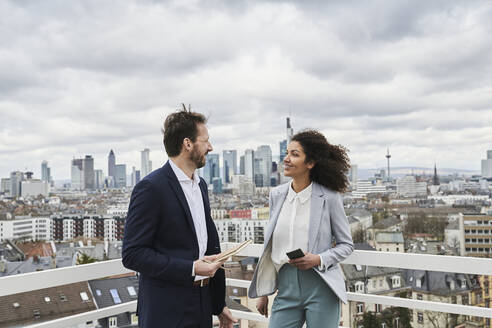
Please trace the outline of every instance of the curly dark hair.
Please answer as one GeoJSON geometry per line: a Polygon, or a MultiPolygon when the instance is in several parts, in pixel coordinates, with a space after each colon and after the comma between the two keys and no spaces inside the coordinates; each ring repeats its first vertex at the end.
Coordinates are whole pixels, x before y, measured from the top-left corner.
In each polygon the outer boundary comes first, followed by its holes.
{"type": "Polygon", "coordinates": [[[183,141],[185,138],[189,138],[193,142],[195,142],[198,135],[198,131],[197,124],[206,124],[207,119],[203,114],[191,111],[191,107],[187,108],[183,103],[183,109],[177,111],[167,116],[162,129],[164,146],[169,157],[173,157],[178,156],[181,152],[183,141]]]}
{"type": "Polygon", "coordinates": [[[348,150],[344,146],[338,145],[333,145],[329,143],[323,134],[316,130],[308,129],[310,130],[304,130],[294,135],[290,140],[299,142],[303,149],[306,156],[305,163],[315,162],[314,166],[310,171],[310,178],[311,180],[337,192],[343,192],[347,189],[349,182],[346,174],[350,167],[350,162],[347,154],[348,150]]]}

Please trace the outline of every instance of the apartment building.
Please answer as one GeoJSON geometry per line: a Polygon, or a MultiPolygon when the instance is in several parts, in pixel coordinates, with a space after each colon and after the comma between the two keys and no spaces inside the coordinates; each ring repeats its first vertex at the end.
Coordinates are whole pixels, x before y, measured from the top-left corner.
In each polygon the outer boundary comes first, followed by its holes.
{"type": "Polygon", "coordinates": [[[460,214],[460,219],[463,224],[462,234],[461,237],[462,253],[467,256],[482,257],[486,257],[492,255],[492,215],[480,214],[460,214]]]}
{"type": "Polygon", "coordinates": [[[51,219],[47,217],[18,216],[14,219],[8,220],[0,220],[0,242],[10,239],[46,240],[52,240],[51,225],[51,219]]]}

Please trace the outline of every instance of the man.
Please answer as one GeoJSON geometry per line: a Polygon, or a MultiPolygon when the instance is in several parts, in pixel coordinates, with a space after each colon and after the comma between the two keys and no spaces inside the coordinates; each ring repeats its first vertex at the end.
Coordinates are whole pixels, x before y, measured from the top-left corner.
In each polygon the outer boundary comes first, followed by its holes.
{"type": "Polygon", "coordinates": [[[220,327],[231,328],[236,321],[225,304],[225,272],[219,267],[224,263],[211,263],[220,251],[219,238],[211,216],[206,182],[197,176],[196,169],[205,166],[205,155],[212,150],[204,115],[184,109],[168,116],[164,122],[163,141],[169,160],[163,167],[152,172],[136,185],[131,196],[123,243],[123,265],[140,273],[137,312],[140,328],[160,327],[193,328],[212,328],[212,314],[219,315],[220,327]]]}

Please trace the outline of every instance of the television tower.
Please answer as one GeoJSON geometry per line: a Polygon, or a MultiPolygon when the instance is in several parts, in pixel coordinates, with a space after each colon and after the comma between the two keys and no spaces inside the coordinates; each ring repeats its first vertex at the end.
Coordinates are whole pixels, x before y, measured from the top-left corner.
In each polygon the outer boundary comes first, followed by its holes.
{"type": "Polygon", "coordinates": [[[387,178],[389,182],[390,180],[390,160],[391,156],[389,152],[389,148],[388,147],[386,156],[387,160],[387,170],[388,176],[387,178]]]}

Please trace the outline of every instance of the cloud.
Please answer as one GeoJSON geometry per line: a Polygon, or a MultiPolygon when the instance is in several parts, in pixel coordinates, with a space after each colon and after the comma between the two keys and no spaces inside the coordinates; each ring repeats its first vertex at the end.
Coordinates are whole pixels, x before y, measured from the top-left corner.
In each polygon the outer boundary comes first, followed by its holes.
{"type": "Polygon", "coordinates": [[[240,151],[269,143],[278,155],[278,142],[285,138],[285,117],[291,115],[295,130],[311,127],[322,130],[330,141],[348,146],[352,160],[362,167],[384,166],[386,147],[392,148],[394,166],[431,165],[437,160],[439,166],[478,169],[486,150],[491,148],[492,124],[492,43],[489,36],[492,25],[492,5],[485,1],[435,1],[431,2],[399,1],[336,2],[316,1],[125,1],[73,1],[50,0],[46,1],[5,1],[0,3],[0,143],[0,176],[4,177],[14,170],[32,169],[38,177],[41,160],[48,159],[55,179],[68,178],[70,161],[74,156],[94,155],[96,168],[105,168],[109,149],[115,149],[117,162],[140,168],[139,150],[149,147],[155,168],[165,161],[160,132],[163,119],[183,102],[208,115],[211,139],[217,153],[232,148],[240,151]]]}

